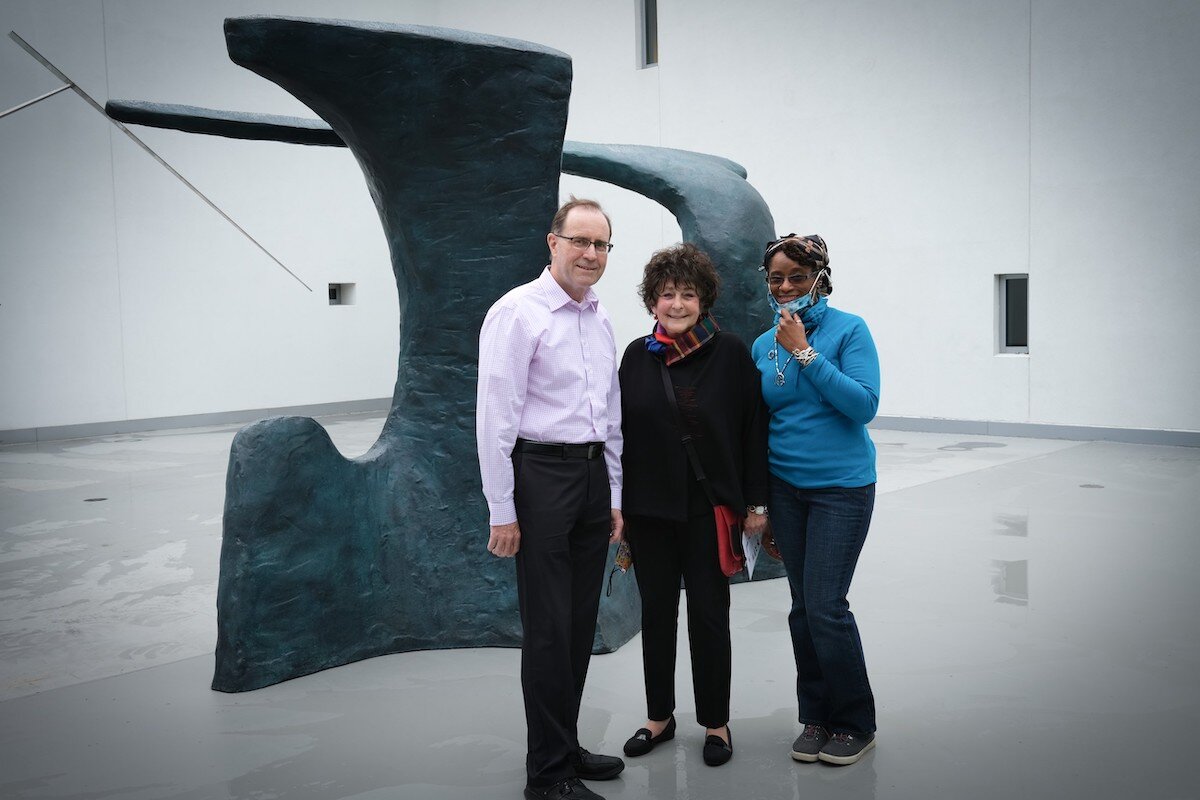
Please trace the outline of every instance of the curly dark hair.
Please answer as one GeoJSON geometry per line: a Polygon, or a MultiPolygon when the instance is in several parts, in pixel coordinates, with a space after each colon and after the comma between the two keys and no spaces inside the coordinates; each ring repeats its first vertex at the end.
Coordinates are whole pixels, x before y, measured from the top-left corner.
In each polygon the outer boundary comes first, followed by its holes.
{"type": "Polygon", "coordinates": [[[707,314],[716,301],[719,294],[721,279],[708,255],[691,243],[682,243],[654,253],[644,269],[643,279],[638,288],[640,296],[647,310],[652,311],[660,292],[668,283],[672,283],[678,288],[689,287],[694,289],[699,296],[702,315],[707,314]]]}
{"type": "Polygon", "coordinates": [[[827,246],[823,238],[816,234],[798,236],[794,233],[790,233],[767,244],[760,270],[767,270],[770,261],[776,254],[781,252],[790,260],[815,272],[823,270],[824,274],[815,288],[820,295],[826,296],[832,293],[833,287],[827,246]]]}

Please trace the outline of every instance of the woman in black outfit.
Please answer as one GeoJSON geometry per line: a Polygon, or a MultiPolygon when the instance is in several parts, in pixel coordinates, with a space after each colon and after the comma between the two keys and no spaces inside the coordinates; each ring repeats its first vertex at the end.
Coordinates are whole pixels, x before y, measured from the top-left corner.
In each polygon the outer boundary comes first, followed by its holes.
{"type": "Polygon", "coordinates": [[[745,531],[753,536],[765,528],[768,487],[766,444],[767,427],[758,370],[740,337],[721,331],[709,311],[717,297],[720,280],[709,258],[692,244],[683,244],[655,253],[646,267],[639,293],[656,322],[652,335],[634,340],[626,349],[620,368],[624,446],[623,513],[642,605],[642,639],[648,720],[623,747],[627,757],[642,755],[675,735],[674,675],[680,581],[685,583],[697,722],[707,728],[703,754],[710,767],[726,763],[733,754],[728,722],[731,674],[728,579],[719,566],[713,507],[692,469],[663,383],[661,364],[666,363],[679,411],[718,504],[746,510],[745,531]]]}

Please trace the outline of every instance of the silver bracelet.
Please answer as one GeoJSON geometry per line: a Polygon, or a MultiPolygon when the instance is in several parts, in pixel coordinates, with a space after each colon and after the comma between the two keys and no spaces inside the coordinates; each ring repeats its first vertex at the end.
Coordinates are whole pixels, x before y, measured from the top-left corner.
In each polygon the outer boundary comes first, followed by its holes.
{"type": "Polygon", "coordinates": [[[812,346],[802,350],[798,348],[792,351],[792,355],[799,363],[802,368],[809,366],[819,355],[812,346]]]}

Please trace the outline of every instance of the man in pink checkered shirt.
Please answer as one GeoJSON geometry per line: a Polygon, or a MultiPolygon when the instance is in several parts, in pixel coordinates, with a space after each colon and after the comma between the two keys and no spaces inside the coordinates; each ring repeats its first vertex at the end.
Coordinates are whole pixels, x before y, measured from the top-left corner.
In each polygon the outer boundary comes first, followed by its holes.
{"type": "Polygon", "coordinates": [[[590,753],[578,745],[577,720],[593,639],[609,544],[622,540],[620,399],[613,328],[592,288],[604,273],[611,244],[611,222],[597,202],[573,198],[556,213],[547,236],[551,262],[536,280],[510,290],[491,307],[481,329],[476,429],[483,488],[490,514],[489,551],[498,557],[515,557],[519,605],[523,629],[521,672],[528,732],[526,799],[587,800],[600,797],[579,781],[614,779],[624,767],[622,759],[590,753]]]}

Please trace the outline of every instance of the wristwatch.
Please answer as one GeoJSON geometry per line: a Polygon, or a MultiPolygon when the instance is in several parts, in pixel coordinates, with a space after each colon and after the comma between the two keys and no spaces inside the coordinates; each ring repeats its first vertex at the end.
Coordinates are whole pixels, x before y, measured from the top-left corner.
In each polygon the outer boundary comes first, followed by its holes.
{"type": "Polygon", "coordinates": [[[746,509],[747,514],[756,514],[766,516],[768,512],[768,507],[764,505],[758,505],[756,506],[747,506],[746,509]]]}

